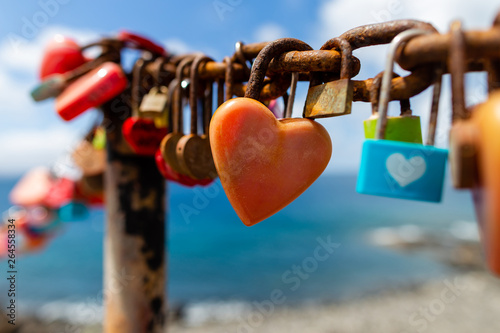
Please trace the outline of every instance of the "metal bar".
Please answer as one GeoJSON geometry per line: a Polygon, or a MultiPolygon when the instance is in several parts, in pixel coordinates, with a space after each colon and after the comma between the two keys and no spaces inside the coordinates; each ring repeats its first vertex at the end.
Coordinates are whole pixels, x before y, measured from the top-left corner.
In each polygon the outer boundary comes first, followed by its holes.
{"type": "MultiPolygon", "coordinates": [[[[298,72],[307,73],[311,71],[326,72],[340,72],[341,59],[341,55],[338,51],[332,50],[315,50],[313,51],[293,51],[284,53],[271,62],[268,69],[268,74],[278,74],[284,72],[298,72]]],[[[199,74],[201,79],[208,79],[213,80],[225,78],[227,65],[222,62],[209,61],[199,67],[199,74]]],[[[234,71],[234,80],[237,82],[246,82],[249,78],[244,66],[238,63],[233,63],[234,71]]],[[[352,76],[358,75],[360,68],[360,61],[355,57],[351,57],[352,69],[352,76]]],[[[172,63],[164,65],[164,70],[175,74],[176,66],[172,63]]],[[[185,68],[182,75],[189,77],[190,68],[185,68]]],[[[152,72],[154,63],[146,67],[148,71],[152,72]]]]}
{"type": "Polygon", "coordinates": [[[123,103],[122,96],[107,103],[102,108],[104,112],[107,132],[107,150],[108,158],[105,176],[106,230],[104,245],[104,278],[105,310],[104,333],[156,333],[165,332],[166,323],[165,316],[166,309],[165,292],[166,269],[165,260],[165,218],[166,214],[165,199],[165,183],[156,166],[153,158],[127,154],[121,133],[122,113],[127,104],[123,103]]]}
{"type": "MultiPolygon", "coordinates": [[[[405,69],[411,69],[418,65],[427,63],[446,62],[449,56],[448,53],[452,37],[450,32],[446,34],[433,34],[424,36],[416,37],[407,43],[399,56],[397,61],[400,66],[405,69]]],[[[466,55],[468,59],[473,59],[496,58],[500,57],[500,28],[496,27],[488,30],[480,31],[464,31],[466,55]]]]}

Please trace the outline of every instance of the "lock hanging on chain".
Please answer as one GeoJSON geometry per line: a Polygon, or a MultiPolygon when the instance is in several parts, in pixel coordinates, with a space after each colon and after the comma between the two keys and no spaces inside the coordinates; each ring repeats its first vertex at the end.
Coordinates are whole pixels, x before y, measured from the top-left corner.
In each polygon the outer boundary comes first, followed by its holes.
{"type": "MultiPolygon", "coordinates": [[[[427,146],[421,144],[388,140],[384,140],[387,126],[387,110],[390,97],[390,84],[392,77],[395,54],[398,47],[404,42],[413,37],[428,33],[427,31],[418,29],[411,29],[398,34],[391,43],[386,65],[382,81],[380,104],[378,110],[379,114],[375,140],[366,140],[363,145],[362,156],[356,190],[360,193],[398,198],[435,202],[441,201],[446,163],[448,153],[446,149],[439,149],[428,144],[434,144],[434,133],[427,141],[427,146]]],[[[432,99],[431,119],[437,119],[437,115],[439,99],[432,99]]],[[[440,91],[440,83],[433,88],[440,91]]]]}
{"type": "MultiPolygon", "coordinates": [[[[384,135],[384,140],[389,140],[422,144],[422,134],[420,117],[412,114],[412,111],[409,99],[400,100],[401,111],[399,116],[387,116],[387,120],[386,129],[384,135]]],[[[370,97],[372,105],[372,116],[363,122],[364,127],[365,139],[375,139],[376,136],[377,124],[380,118],[378,113],[379,95],[379,89],[383,72],[375,77],[372,90],[370,92],[370,97]]]]}
{"type": "Polygon", "coordinates": [[[341,63],[341,68],[340,79],[322,84],[318,84],[320,73],[311,73],[311,79],[310,86],[306,100],[303,116],[310,119],[338,116],[350,114],[353,100],[353,83],[351,79],[351,63],[352,49],[350,44],[346,40],[338,38],[333,38],[323,45],[321,50],[328,50],[334,48],[340,49],[342,58],[341,63]]]}

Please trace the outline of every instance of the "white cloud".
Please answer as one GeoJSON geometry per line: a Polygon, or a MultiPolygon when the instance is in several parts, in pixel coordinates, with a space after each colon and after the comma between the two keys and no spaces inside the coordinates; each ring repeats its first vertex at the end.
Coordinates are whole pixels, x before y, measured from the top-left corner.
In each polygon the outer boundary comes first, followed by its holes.
{"type": "Polygon", "coordinates": [[[0,165],[0,174],[3,176],[18,176],[33,167],[41,165],[48,166],[52,165],[62,154],[71,152],[73,147],[77,142],[82,133],[76,132],[67,126],[56,126],[49,128],[36,130],[18,129],[0,133],[0,140],[3,144],[0,147],[0,155],[3,161],[0,165]]]}
{"type": "Polygon", "coordinates": [[[50,26],[43,30],[33,39],[21,39],[20,44],[12,44],[9,35],[0,40],[0,106],[0,115],[4,120],[0,126],[0,155],[4,161],[0,166],[0,175],[17,175],[36,165],[47,165],[54,161],[61,154],[69,149],[71,145],[88,127],[95,115],[89,114],[83,116],[70,123],[65,123],[58,118],[53,109],[53,100],[38,104],[32,101],[29,92],[38,82],[39,66],[45,45],[55,34],[61,34],[72,38],[82,45],[98,39],[98,33],[86,30],[78,30],[60,26],[50,26]]]}
{"type": "Polygon", "coordinates": [[[0,63],[2,67],[13,72],[19,72],[33,76],[37,75],[42,57],[44,48],[55,35],[60,34],[74,39],[80,46],[96,40],[100,37],[97,33],[90,30],[82,30],[74,29],[62,26],[50,26],[41,31],[33,40],[21,38],[19,43],[13,42],[12,36],[8,35],[0,42],[0,63]]]}
{"type": "Polygon", "coordinates": [[[167,50],[171,53],[176,54],[183,54],[187,53],[192,52],[192,49],[183,41],[177,38],[171,38],[166,40],[163,44],[165,45],[167,50]]]}
{"type": "Polygon", "coordinates": [[[266,41],[272,41],[281,38],[287,37],[287,34],[286,29],[279,25],[275,23],[266,23],[257,28],[257,29],[254,34],[254,40],[259,42],[266,41]]]}

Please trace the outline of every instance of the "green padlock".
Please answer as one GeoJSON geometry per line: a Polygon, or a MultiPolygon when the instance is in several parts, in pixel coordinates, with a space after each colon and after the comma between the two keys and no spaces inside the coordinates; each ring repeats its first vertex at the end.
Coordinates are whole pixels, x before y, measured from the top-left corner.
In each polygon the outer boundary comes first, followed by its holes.
{"type": "MultiPolygon", "coordinates": [[[[385,136],[386,141],[387,140],[399,141],[406,142],[423,144],[422,136],[420,118],[419,116],[405,115],[404,116],[388,117],[387,122],[387,128],[385,136]]],[[[378,117],[378,113],[365,120],[364,123],[365,139],[374,139],[375,136],[378,117]]]]}
{"type": "MultiPolygon", "coordinates": [[[[389,140],[414,143],[423,144],[420,117],[412,115],[412,111],[410,105],[410,101],[408,99],[400,101],[401,109],[401,116],[387,117],[387,122],[384,140],[389,140]]],[[[379,118],[379,114],[377,109],[378,101],[378,89],[377,87],[371,95],[373,112],[371,117],[364,121],[364,130],[366,139],[375,139],[376,135],[377,122],[379,118]]],[[[375,85],[376,87],[380,81],[379,75],[377,76],[375,85]]]]}

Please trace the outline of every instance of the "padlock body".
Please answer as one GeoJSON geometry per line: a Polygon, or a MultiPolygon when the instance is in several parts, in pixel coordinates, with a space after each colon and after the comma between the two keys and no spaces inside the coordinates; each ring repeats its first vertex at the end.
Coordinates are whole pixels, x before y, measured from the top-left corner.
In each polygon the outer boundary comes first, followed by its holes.
{"type": "Polygon", "coordinates": [[[89,215],[89,211],[87,207],[83,202],[73,201],[61,207],[57,211],[58,217],[61,221],[66,222],[72,222],[85,220],[89,215]]]}
{"type": "Polygon", "coordinates": [[[441,202],[442,192],[446,163],[448,154],[447,150],[418,144],[384,140],[366,140],[363,145],[362,155],[356,190],[360,193],[382,196],[432,202],[441,202]]]}
{"type": "Polygon", "coordinates": [[[141,115],[149,117],[156,117],[160,116],[164,112],[167,105],[168,97],[168,90],[160,90],[156,87],[153,87],[150,92],[143,97],[139,110],[140,110],[141,115]]]}
{"type": "MultiPolygon", "coordinates": [[[[423,143],[422,138],[422,134],[420,118],[419,116],[399,116],[395,117],[387,117],[387,124],[384,139],[386,140],[397,141],[421,144],[423,143]]],[[[375,139],[378,119],[378,115],[375,115],[364,121],[364,130],[366,139],[375,139]]]]}
{"type": "Polygon", "coordinates": [[[111,62],[107,62],[79,78],[68,86],[56,99],[56,110],[63,119],[68,121],[74,118],[90,108],[96,107],[104,103],[119,94],[126,88],[128,81],[123,71],[119,65],[111,62]]]}
{"type": "Polygon", "coordinates": [[[63,74],[80,66],[87,61],[83,55],[81,49],[75,41],[61,35],[56,35],[50,42],[44,52],[40,68],[40,78],[43,80],[49,76],[55,74],[63,74]]]}
{"type": "Polygon", "coordinates": [[[350,114],[353,100],[353,82],[349,79],[339,79],[341,80],[332,81],[325,84],[314,86],[309,89],[304,110],[304,118],[320,118],[337,116],[350,114]]]}
{"type": "Polygon", "coordinates": [[[479,130],[476,124],[471,121],[457,121],[451,128],[449,137],[450,141],[449,147],[450,153],[449,158],[451,174],[454,187],[460,189],[474,188],[479,182],[478,164],[479,142],[479,130]]]}
{"type": "Polygon", "coordinates": [[[154,156],[155,153],[163,139],[168,133],[168,128],[160,128],[156,127],[153,120],[146,118],[130,117],[125,120],[122,127],[122,132],[125,139],[131,147],[134,152],[140,155],[150,156],[154,156]]]}
{"type": "Polygon", "coordinates": [[[61,75],[53,75],[39,84],[31,91],[31,95],[34,101],[41,101],[50,98],[57,97],[63,92],[66,85],[64,77],[61,75]]]}
{"type": "Polygon", "coordinates": [[[472,114],[471,121],[476,124],[478,131],[478,142],[479,150],[478,159],[479,183],[472,190],[477,218],[481,231],[481,240],[489,269],[498,276],[500,276],[500,161],[500,92],[492,92],[486,102],[477,106],[472,114]]]}

